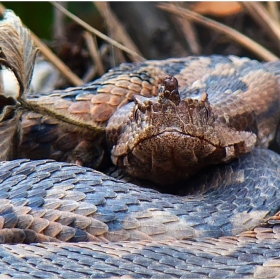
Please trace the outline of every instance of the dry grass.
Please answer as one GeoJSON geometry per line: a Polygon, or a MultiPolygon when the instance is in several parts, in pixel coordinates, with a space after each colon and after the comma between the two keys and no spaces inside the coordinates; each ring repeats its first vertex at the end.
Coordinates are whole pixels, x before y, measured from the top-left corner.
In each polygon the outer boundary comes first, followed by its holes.
{"type": "MultiPolygon", "coordinates": [[[[246,36],[235,30],[227,26],[203,16],[200,15],[190,10],[179,7],[173,4],[159,4],[158,7],[171,13],[173,13],[183,18],[186,18],[198,23],[204,25],[217,31],[227,35],[231,39],[252,51],[262,59],[268,61],[273,61],[278,60],[278,57],[257,43],[246,36]]],[[[251,5],[248,2],[247,5],[251,5]]]]}
{"type": "MultiPolygon", "coordinates": [[[[108,67],[104,66],[104,61],[110,61],[109,68],[122,62],[131,61],[136,62],[145,60],[141,50],[135,41],[131,38],[123,24],[114,13],[107,2],[95,2],[93,3],[104,20],[109,36],[102,33],[71,13],[65,8],[56,2],[52,2],[55,8],[60,10],[63,14],[84,28],[84,32],[82,34],[89,57],[92,61],[92,66],[84,73],[83,77],[79,77],[45,44],[34,34],[31,32],[33,40],[47,60],[51,62],[72,85],[80,85],[101,75],[107,71],[108,67]],[[102,44],[100,44],[100,38],[97,43],[97,37],[101,38],[102,44]]],[[[177,32],[183,34],[182,42],[188,46],[189,54],[193,54],[200,55],[210,50],[217,40],[231,42],[244,48],[256,55],[259,59],[267,61],[274,61],[278,59],[279,53],[274,53],[266,47],[238,31],[233,27],[228,26],[218,21],[197,13],[188,8],[182,7],[188,4],[157,3],[158,8],[166,11],[170,17],[177,32]],[[199,41],[196,26],[197,23],[214,32],[212,41],[207,45],[203,44],[199,41]],[[219,37],[219,34],[223,34],[225,37],[219,37]]],[[[247,13],[267,34],[275,46],[279,46],[280,40],[280,33],[279,12],[277,3],[271,2],[263,4],[256,2],[242,2],[243,8],[243,13],[247,13]]],[[[4,6],[0,4],[0,13],[3,14],[5,10],[4,6]]],[[[180,51],[177,55],[180,56],[180,51]]]]}

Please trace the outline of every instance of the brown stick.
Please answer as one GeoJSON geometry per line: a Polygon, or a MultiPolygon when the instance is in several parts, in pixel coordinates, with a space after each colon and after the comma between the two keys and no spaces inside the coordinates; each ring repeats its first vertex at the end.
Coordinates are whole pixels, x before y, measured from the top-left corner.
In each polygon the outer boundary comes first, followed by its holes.
{"type": "Polygon", "coordinates": [[[269,32],[270,31],[278,41],[277,43],[279,44],[280,36],[280,26],[271,16],[263,6],[261,3],[253,2],[242,2],[242,5],[245,7],[255,20],[261,24],[261,26],[267,27],[269,32]]]}
{"type": "Polygon", "coordinates": [[[279,58],[257,43],[244,35],[233,29],[229,27],[208,18],[200,15],[187,9],[183,9],[172,4],[159,4],[158,7],[169,12],[176,14],[180,16],[185,17],[199,23],[212,28],[228,36],[238,42],[245,47],[253,52],[261,58],[267,61],[275,61],[279,59],[279,58]]]}
{"type": "Polygon", "coordinates": [[[97,67],[98,73],[100,76],[104,74],[104,69],[100,55],[95,42],[92,36],[92,34],[87,31],[86,30],[83,34],[84,37],[86,42],[87,48],[88,46],[89,53],[92,59],[97,67]]]}
{"type": "MultiPolygon", "coordinates": [[[[128,34],[125,29],[119,21],[115,14],[111,11],[109,4],[106,2],[94,2],[94,4],[98,10],[99,12],[104,18],[106,22],[108,27],[113,31],[114,29],[115,33],[115,38],[118,38],[118,40],[130,49],[136,53],[142,56],[141,52],[140,51],[134,43],[128,34]]],[[[129,57],[135,62],[137,62],[140,60],[132,56],[129,57]]]]}
{"type": "Polygon", "coordinates": [[[70,18],[83,27],[88,31],[92,33],[106,41],[116,47],[126,52],[131,55],[135,56],[140,61],[145,61],[145,58],[144,58],[138,54],[119,43],[114,40],[113,40],[99,31],[92,27],[88,24],[80,19],[78,17],[71,13],[60,5],[54,2],[51,2],[51,3],[68,17],[70,18]]]}
{"type": "MultiPolygon", "coordinates": [[[[72,72],[70,68],[65,65],[45,44],[31,31],[30,30],[31,37],[33,40],[36,46],[40,48],[41,53],[62,73],[68,81],[70,81],[73,85],[77,86],[83,84],[84,82],[76,75],[72,72]]],[[[5,12],[6,8],[1,4],[0,5],[0,13],[3,15],[5,12]]]]}

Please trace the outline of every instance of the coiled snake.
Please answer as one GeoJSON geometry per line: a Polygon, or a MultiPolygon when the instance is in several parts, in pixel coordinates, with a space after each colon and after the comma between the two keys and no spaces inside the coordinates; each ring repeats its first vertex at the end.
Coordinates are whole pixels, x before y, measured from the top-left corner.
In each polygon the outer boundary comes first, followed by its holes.
{"type": "Polygon", "coordinates": [[[27,158],[1,162],[0,177],[0,251],[1,277],[72,278],[88,277],[95,278],[121,277],[170,278],[240,278],[255,277],[268,278],[280,276],[279,223],[278,215],[280,194],[279,155],[265,148],[274,137],[279,116],[279,62],[262,63],[244,58],[216,56],[204,57],[192,57],[121,65],[113,69],[96,81],[83,86],[54,92],[50,95],[30,94],[25,102],[18,107],[11,98],[1,97],[2,120],[1,124],[2,152],[10,157],[27,158]],[[109,141],[113,147],[112,159],[115,163],[127,168],[127,172],[140,178],[147,177],[161,184],[172,183],[172,190],[183,196],[167,194],[118,180],[86,167],[77,166],[72,162],[92,167],[105,167],[107,153],[105,135],[106,126],[109,141]],[[177,84],[173,77],[168,77],[158,97],[152,97],[159,91],[160,83],[167,74],[177,77],[181,97],[177,96],[177,84]],[[196,162],[198,167],[188,167],[189,174],[185,176],[183,170],[189,161],[196,162]],[[145,142],[140,136],[139,130],[143,130],[149,141],[145,142]],[[135,148],[131,141],[137,140],[141,148],[135,148]],[[181,138],[191,139],[190,143],[182,142],[181,138]],[[204,144],[201,149],[195,139],[204,144]],[[70,163],[37,158],[49,158],[70,163]],[[125,119],[126,127],[119,126],[125,119]],[[176,183],[175,176],[180,179],[180,183],[176,183]],[[264,149],[253,148],[256,144],[264,149]],[[217,165],[204,168],[212,163],[217,165]],[[125,138],[117,137],[123,133],[125,138]]]}

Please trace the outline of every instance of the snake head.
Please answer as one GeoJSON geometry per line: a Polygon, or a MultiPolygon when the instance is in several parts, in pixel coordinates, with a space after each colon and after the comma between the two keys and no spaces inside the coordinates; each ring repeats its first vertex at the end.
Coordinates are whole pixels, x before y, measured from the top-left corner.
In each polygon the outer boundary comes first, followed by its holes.
{"type": "Polygon", "coordinates": [[[134,102],[124,106],[113,115],[106,128],[107,137],[112,148],[111,153],[113,163],[124,168],[131,175],[140,178],[148,179],[162,185],[171,184],[179,180],[187,178],[205,166],[228,161],[252,149],[256,141],[256,136],[248,132],[234,130],[219,121],[214,115],[207,93],[203,93],[200,99],[187,98],[181,100],[178,89],[178,81],[173,77],[167,76],[158,97],[148,98],[141,96],[136,97],[134,102]]]}

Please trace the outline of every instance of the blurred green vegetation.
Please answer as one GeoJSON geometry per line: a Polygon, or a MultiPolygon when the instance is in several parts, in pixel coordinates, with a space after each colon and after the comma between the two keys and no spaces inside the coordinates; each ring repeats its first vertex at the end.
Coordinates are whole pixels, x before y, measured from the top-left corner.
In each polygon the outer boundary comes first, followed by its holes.
{"type": "Polygon", "coordinates": [[[7,9],[11,9],[19,16],[26,26],[32,30],[37,36],[44,39],[48,39],[48,40],[52,38],[53,12],[53,6],[48,2],[3,2],[3,4],[7,9]]]}
{"type": "MultiPolygon", "coordinates": [[[[11,9],[19,16],[25,25],[29,28],[39,37],[43,39],[50,40],[52,39],[53,28],[54,12],[54,6],[49,2],[25,2],[19,1],[17,2],[3,2],[3,4],[6,8],[11,9]]],[[[96,28],[100,28],[100,17],[97,12],[92,2],[68,2],[68,6],[67,9],[87,22],[92,25],[97,25],[96,28]]]]}

